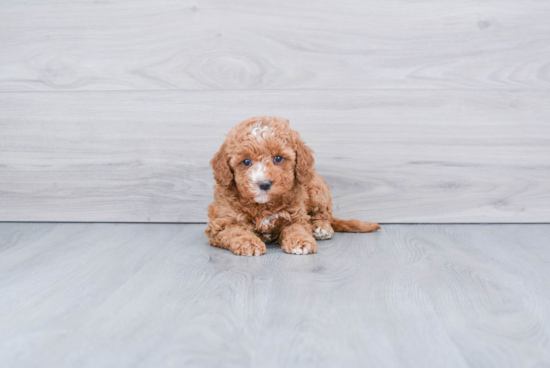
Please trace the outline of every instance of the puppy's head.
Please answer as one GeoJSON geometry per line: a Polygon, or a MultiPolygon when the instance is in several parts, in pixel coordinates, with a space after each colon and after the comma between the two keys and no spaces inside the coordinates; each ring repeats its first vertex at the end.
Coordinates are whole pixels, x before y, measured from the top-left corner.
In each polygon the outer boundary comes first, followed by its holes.
{"type": "Polygon", "coordinates": [[[265,203],[273,201],[291,190],[296,183],[305,184],[310,181],[314,162],[311,149],[304,144],[298,133],[290,129],[288,120],[275,117],[258,117],[245,120],[231,130],[222,146],[211,161],[216,182],[223,187],[235,186],[242,198],[252,199],[257,203],[265,203]]]}

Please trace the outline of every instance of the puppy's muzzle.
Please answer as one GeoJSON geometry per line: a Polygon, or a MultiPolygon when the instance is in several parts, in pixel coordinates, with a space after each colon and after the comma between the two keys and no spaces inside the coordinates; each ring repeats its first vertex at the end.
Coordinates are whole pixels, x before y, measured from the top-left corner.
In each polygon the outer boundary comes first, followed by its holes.
{"type": "Polygon", "coordinates": [[[259,181],[258,184],[259,188],[262,190],[266,191],[270,189],[272,185],[272,181],[268,180],[264,181],[259,181]]]}

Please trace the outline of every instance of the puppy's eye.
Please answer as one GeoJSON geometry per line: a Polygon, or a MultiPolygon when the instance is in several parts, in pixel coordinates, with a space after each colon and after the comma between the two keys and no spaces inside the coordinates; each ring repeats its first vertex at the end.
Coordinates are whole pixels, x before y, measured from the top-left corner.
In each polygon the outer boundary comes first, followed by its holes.
{"type": "Polygon", "coordinates": [[[246,158],[247,159],[243,160],[242,164],[247,167],[251,166],[252,163],[250,159],[246,158]]]}
{"type": "Polygon", "coordinates": [[[274,162],[274,163],[278,164],[282,162],[283,160],[284,159],[280,156],[275,156],[273,160],[274,162]]]}

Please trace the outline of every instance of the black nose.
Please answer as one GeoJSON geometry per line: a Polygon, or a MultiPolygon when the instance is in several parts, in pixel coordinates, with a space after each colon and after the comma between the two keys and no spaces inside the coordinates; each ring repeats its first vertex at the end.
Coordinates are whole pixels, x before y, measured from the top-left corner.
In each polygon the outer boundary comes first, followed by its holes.
{"type": "Polygon", "coordinates": [[[268,181],[259,181],[258,185],[261,190],[266,190],[270,189],[271,185],[272,185],[272,181],[266,180],[268,181]]]}

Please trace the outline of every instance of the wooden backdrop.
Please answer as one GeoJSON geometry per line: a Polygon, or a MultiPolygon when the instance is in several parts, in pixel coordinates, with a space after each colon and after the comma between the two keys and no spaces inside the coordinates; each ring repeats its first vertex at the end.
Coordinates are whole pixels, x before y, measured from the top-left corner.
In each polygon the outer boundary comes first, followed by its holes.
{"type": "Polygon", "coordinates": [[[0,221],[205,222],[207,204],[211,201],[213,180],[208,162],[232,126],[253,115],[285,116],[316,152],[316,167],[332,188],[336,215],[382,222],[550,222],[550,2],[534,0],[390,1],[358,0],[199,1],[141,0],[104,2],[51,0],[4,0],[0,2],[0,221]]]}

